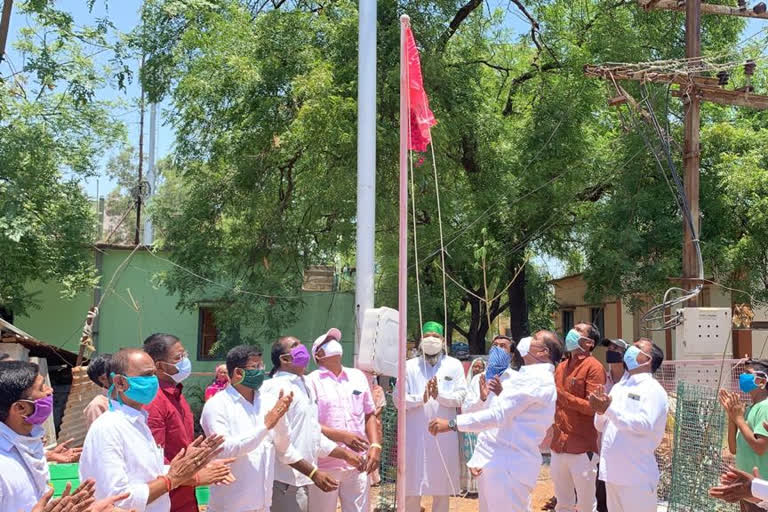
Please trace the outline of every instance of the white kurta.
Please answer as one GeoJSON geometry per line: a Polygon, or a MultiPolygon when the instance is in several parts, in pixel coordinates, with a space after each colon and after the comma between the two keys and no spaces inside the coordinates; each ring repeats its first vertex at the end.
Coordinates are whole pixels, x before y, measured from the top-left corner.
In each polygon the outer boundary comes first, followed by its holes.
{"type": "MultiPolygon", "coordinates": [[[[462,406],[467,390],[467,386],[462,363],[453,357],[442,355],[435,366],[429,365],[422,356],[406,361],[406,450],[408,463],[406,485],[406,496],[444,496],[460,492],[459,475],[460,460],[459,453],[458,432],[451,432],[435,437],[428,432],[429,421],[433,418],[455,419],[457,415],[456,409],[462,406]],[[429,399],[427,403],[422,402],[427,383],[432,377],[437,377],[438,387],[438,400],[429,399]]],[[[396,387],[395,394],[400,389],[396,387]]]]}

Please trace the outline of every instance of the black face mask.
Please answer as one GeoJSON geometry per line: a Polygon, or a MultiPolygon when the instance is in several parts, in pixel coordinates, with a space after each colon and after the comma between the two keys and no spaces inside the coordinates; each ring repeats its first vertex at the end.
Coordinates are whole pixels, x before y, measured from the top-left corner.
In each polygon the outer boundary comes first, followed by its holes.
{"type": "Polygon", "coordinates": [[[619,352],[611,350],[610,350],[606,352],[606,362],[609,363],[622,363],[623,361],[623,355],[619,352]]]}

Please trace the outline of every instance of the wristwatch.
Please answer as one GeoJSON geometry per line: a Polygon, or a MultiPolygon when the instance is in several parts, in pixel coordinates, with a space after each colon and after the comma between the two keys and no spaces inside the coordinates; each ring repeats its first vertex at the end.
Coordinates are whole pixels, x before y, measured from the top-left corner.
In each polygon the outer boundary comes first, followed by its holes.
{"type": "Polygon", "coordinates": [[[454,419],[450,419],[452,420],[449,420],[448,425],[449,428],[454,431],[457,431],[457,425],[455,420],[454,419]]]}

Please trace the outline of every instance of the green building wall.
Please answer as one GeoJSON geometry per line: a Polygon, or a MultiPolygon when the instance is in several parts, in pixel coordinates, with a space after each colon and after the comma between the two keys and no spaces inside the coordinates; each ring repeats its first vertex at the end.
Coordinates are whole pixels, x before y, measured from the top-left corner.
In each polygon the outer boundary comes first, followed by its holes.
{"type": "MultiPolygon", "coordinates": [[[[199,311],[183,311],[176,308],[178,297],[170,294],[164,287],[155,284],[154,275],[169,270],[171,265],[144,250],[135,251],[125,268],[113,282],[100,310],[96,343],[97,353],[112,353],[124,347],[138,347],[147,336],[155,332],[173,333],[182,340],[193,362],[193,372],[210,372],[223,362],[223,356],[216,360],[198,360],[199,311]]],[[[71,299],[61,299],[58,283],[36,283],[29,286],[29,291],[36,292],[40,308],[32,310],[28,316],[19,316],[14,320],[17,326],[41,341],[77,352],[79,341],[87,310],[92,305],[93,293],[82,293],[71,299]]],[[[293,324],[286,326],[283,332],[297,337],[309,347],[314,339],[332,327],[338,327],[343,333],[344,364],[351,367],[353,359],[354,327],[354,294],[348,292],[304,293],[304,305],[293,324]]],[[[101,289],[106,289],[119,267],[131,253],[131,248],[102,248],[103,271],[101,279],[101,289]]],[[[186,383],[188,388],[203,387],[211,381],[210,376],[193,376],[186,383]]],[[[265,364],[270,368],[269,351],[271,340],[264,340],[260,343],[264,351],[265,364]]]]}

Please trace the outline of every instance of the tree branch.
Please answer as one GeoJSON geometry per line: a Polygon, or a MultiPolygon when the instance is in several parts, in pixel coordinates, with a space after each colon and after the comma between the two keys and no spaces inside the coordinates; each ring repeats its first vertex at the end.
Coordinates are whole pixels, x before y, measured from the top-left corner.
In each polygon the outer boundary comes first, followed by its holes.
{"type": "Polygon", "coordinates": [[[452,321],[449,321],[449,325],[466,339],[469,340],[469,336],[468,331],[466,331],[460,328],[457,324],[452,321]]]}
{"type": "Polygon", "coordinates": [[[512,104],[512,100],[519,86],[524,83],[536,77],[539,73],[563,68],[561,64],[557,62],[550,62],[524,73],[512,80],[506,104],[502,112],[505,117],[513,113],[512,104]]]}
{"type": "Polygon", "coordinates": [[[476,9],[482,5],[483,0],[469,0],[466,4],[461,7],[449,24],[448,28],[440,37],[438,45],[438,49],[442,52],[445,48],[449,40],[458,29],[462,22],[476,9]]]}

